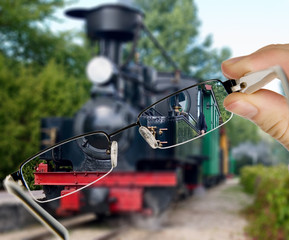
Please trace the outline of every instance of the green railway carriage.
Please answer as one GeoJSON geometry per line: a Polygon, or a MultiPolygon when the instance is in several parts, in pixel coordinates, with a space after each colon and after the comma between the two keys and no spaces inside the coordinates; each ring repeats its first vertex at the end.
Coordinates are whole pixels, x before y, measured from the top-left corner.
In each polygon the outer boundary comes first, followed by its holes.
{"type": "MultiPolygon", "coordinates": [[[[202,162],[202,166],[203,172],[202,172],[205,185],[209,186],[215,183],[222,175],[222,171],[221,167],[222,163],[222,159],[220,159],[220,148],[219,144],[220,138],[220,133],[218,129],[203,137],[202,152],[203,155],[207,156],[207,160],[202,162]]],[[[217,104],[216,97],[213,93],[210,88],[203,91],[203,96],[202,100],[203,102],[202,107],[205,117],[207,124],[207,131],[214,129],[219,126],[220,122],[220,109],[217,104]]]]}
{"type": "Polygon", "coordinates": [[[202,90],[202,94],[203,92],[201,100],[202,101],[201,105],[203,113],[205,117],[207,125],[207,131],[213,130],[219,126],[221,116],[219,107],[217,103],[216,97],[210,85],[206,85],[206,88],[202,90]]]}
{"type": "Polygon", "coordinates": [[[217,130],[210,133],[203,138],[202,150],[202,154],[207,157],[205,161],[202,162],[202,170],[203,180],[205,185],[208,186],[214,185],[222,176],[222,170],[221,168],[222,164],[222,160],[220,157],[220,149],[219,144],[220,134],[219,130],[217,130]]]}

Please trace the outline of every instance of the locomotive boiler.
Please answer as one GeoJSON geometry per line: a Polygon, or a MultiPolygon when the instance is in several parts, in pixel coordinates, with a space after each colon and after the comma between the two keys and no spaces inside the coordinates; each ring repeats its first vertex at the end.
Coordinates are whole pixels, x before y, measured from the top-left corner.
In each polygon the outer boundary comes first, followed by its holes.
{"type": "MultiPolygon", "coordinates": [[[[65,12],[68,16],[85,21],[87,36],[93,44],[97,43],[99,47],[98,55],[93,57],[87,67],[87,76],[93,83],[89,100],[76,113],[73,118],[55,117],[44,118],[41,123],[42,127],[41,143],[43,149],[68,138],[88,132],[99,130],[111,133],[135,122],[140,112],[151,104],[171,93],[199,82],[199,80],[182,74],[174,63],[144,24],[144,13],[135,8],[118,4],[107,4],[91,9],[75,9],[65,12]],[[141,31],[144,31],[160,50],[165,60],[172,64],[175,72],[159,72],[148,66],[143,65],[136,57],[136,47],[141,31]],[[123,44],[131,41],[131,50],[122,63],[123,44]]],[[[222,155],[219,148],[220,133],[218,130],[194,141],[183,145],[168,149],[153,149],[143,140],[136,127],[115,136],[119,146],[119,153],[118,166],[104,179],[83,190],[50,203],[46,203],[44,207],[59,215],[67,215],[83,212],[93,212],[97,214],[137,212],[155,214],[159,213],[166,209],[172,201],[181,196],[185,196],[192,192],[196,187],[202,184],[210,185],[219,181],[226,176],[228,163],[225,148],[222,155]]],[[[159,104],[157,108],[149,109],[141,116],[140,121],[145,123],[153,134],[158,137],[159,145],[164,146],[171,142],[177,141],[173,132],[190,128],[189,134],[200,135],[202,130],[198,121],[201,115],[208,119],[206,131],[217,126],[220,120],[220,110],[213,92],[209,86],[201,89],[196,88],[186,91],[159,104]],[[172,118],[176,124],[172,127],[172,118]],[[180,107],[184,113],[180,114],[180,107]]],[[[80,187],[85,184],[75,180],[75,171],[87,171],[88,178],[91,165],[94,170],[96,163],[99,170],[105,171],[110,168],[110,160],[98,162],[91,161],[84,166],[79,162],[83,153],[88,160],[91,153],[85,150],[85,143],[75,143],[75,145],[67,145],[56,151],[52,155],[42,156],[42,161],[37,167],[37,171],[43,174],[39,184],[44,185],[44,194],[50,198],[56,197],[80,187]],[[67,177],[70,184],[62,184],[62,172],[69,168],[72,174],[67,177]],[[45,182],[45,173],[53,174],[56,185],[45,182]]]]}

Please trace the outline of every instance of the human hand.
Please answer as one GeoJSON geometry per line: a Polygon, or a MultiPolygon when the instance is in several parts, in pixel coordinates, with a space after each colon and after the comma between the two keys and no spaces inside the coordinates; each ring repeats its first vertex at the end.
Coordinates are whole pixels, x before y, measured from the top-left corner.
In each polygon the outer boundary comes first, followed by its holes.
{"type": "MultiPolygon", "coordinates": [[[[224,101],[224,106],[227,110],[250,120],[260,127],[263,130],[279,141],[285,147],[289,150],[289,107],[284,96],[268,90],[262,89],[252,94],[236,93],[230,94],[224,101]]],[[[230,59],[222,63],[222,71],[225,76],[230,79],[238,79],[247,73],[254,71],[262,70],[275,65],[280,65],[284,70],[286,75],[289,76],[289,44],[270,45],[260,49],[257,51],[249,55],[236,58],[230,59]]]]}

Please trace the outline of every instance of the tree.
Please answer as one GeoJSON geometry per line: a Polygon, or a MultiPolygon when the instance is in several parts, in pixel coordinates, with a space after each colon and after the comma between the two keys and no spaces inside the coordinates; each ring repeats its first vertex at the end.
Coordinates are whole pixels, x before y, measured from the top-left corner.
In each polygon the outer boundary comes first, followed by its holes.
{"type": "Polygon", "coordinates": [[[65,4],[63,0],[28,0],[22,1],[12,0],[3,0],[0,5],[1,7],[0,30],[0,39],[1,41],[0,50],[5,56],[12,57],[19,60],[34,61],[40,60],[47,50],[47,41],[51,41],[51,35],[44,33],[48,30],[39,26],[43,26],[43,21],[51,17],[56,7],[61,7],[65,4]]]}
{"type": "Polygon", "coordinates": [[[40,142],[40,120],[42,117],[55,116],[72,116],[83,104],[89,96],[85,83],[77,77],[72,76],[68,73],[63,65],[57,64],[52,60],[40,71],[36,74],[33,65],[28,67],[19,63],[17,66],[17,71],[10,71],[11,68],[15,66],[14,62],[0,55],[0,130],[1,134],[0,143],[0,156],[2,160],[0,162],[0,179],[2,179],[8,174],[16,170],[20,163],[39,150],[40,142]]]}
{"type": "MultiPolygon", "coordinates": [[[[200,22],[197,16],[197,9],[194,3],[194,0],[162,0],[156,1],[136,0],[136,4],[146,13],[145,18],[145,23],[151,31],[154,36],[161,44],[178,65],[181,71],[195,77],[204,79],[211,78],[217,78],[222,76],[220,66],[222,61],[226,59],[230,56],[230,50],[226,48],[220,49],[221,50],[212,49],[212,36],[208,36],[202,43],[199,43],[199,30],[200,22]]],[[[160,70],[170,71],[173,70],[161,55],[159,50],[154,47],[153,43],[148,40],[148,38],[142,38],[138,46],[139,52],[145,64],[155,67],[160,70]]]]}
{"type": "Polygon", "coordinates": [[[26,0],[22,1],[12,0],[3,0],[0,4],[0,77],[0,129],[1,133],[0,144],[0,182],[8,174],[16,170],[21,162],[39,150],[40,128],[40,118],[50,116],[71,116],[76,112],[89,96],[90,83],[86,79],[84,70],[90,54],[86,47],[77,45],[72,42],[73,34],[69,33],[54,34],[45,24],[46,19],[52,18],[52,13],[59,7],[63,6],[65,0],[26,0]]]}
{"type": "Polygon", "coordinates": [[[89,58],[89,51],[82,46],[77,45],[72,42],[74,34],[69,32],[63,33],[53,33],[47,24],[47,20],[53,20],[53,14],[57,8],[62,7],[68,2],[64,0],[26,0],[22,1],[14,0],[2,0],[0,4],[0,43],[0,53],[9,58],[13,59],[18,62],[29,64],[39,65],[40,67],[44,66],[53,58],[56,63],[64,64],[68,71],[79,76],[84,76],[85,65],[89,58]]]}

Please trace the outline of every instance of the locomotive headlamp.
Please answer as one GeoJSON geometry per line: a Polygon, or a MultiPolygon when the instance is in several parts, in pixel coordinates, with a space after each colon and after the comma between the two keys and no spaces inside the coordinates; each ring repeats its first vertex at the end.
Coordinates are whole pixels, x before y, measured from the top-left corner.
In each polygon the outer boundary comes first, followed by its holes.
{"type": "Polygon", "coordinates": [[[96,84],[101,85],[102,85],[108,82],[112,77],[114,73],[114,67],[111,61],[107,58],[102,56],[98,56],[91,59],[88,64],[86,69],[86,73],[89,80],[96,84]]]}

